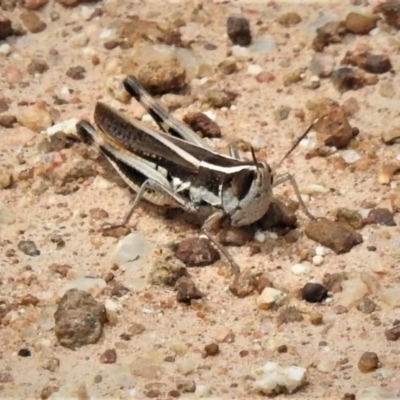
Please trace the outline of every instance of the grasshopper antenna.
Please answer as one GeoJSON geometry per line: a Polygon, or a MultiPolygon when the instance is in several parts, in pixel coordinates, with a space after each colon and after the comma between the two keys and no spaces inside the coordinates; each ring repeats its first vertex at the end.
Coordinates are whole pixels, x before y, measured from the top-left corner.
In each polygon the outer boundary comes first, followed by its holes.
{"type": "Polygon", "coordinates": [[[256,167],[257,175],[258,177],[259,173],[259,168],[257,160],[254,149],[255,148],[251,147],[251,152],[254,163],[256,167]]]}
{"type": "Polygon", "coordinates": [[[279,163],[278,166],[280,166],[283,162],[293,151],[299,144],[307,135],[318,121],[319,119],[320,118],[316,118],[305,131],[295,142],[289,150],[283,157],[279,163]]]}

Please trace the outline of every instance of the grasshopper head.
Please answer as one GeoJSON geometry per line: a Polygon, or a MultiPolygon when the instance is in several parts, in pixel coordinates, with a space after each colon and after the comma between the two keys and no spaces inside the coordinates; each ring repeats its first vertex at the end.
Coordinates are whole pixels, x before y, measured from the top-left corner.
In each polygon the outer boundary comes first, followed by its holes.
{"type": "Polygon", "coordinates": [[[262,218],[268,210],[272,199],[272,191],[273,175],[271,169],[267,163],[256,163],[241,171],[235,174],[230,183],[230,187],[225,190],[223,194],[223,206],[224,210],[230,217],[232,226],[243,226],[252,224],[262,218]]]}

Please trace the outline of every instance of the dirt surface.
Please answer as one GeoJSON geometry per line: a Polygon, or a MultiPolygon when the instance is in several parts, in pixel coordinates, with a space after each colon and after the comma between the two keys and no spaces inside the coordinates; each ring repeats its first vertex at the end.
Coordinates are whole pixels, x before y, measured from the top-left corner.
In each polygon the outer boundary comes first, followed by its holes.
{"type": "MultiPolygon", "coordinates": [[[[107,80],[120,72],[121,62],[132,49],[108,43],[116,38],[115,29],[128,16],[179,26],[195,52],[211,67],[206,79],[193,79],[182,94],[191,100],[174,112],[181,119],[190,112],[211,111],[222,130],[222,138],[207,141],[217,150],[225,151],[228,144],[240,140],[254,145],[258,158],[276,164],[313,119],[309,101],[319,103],[324,97],[351,108],[348,116],[350,124],[360,131],[347,147],[330,155],[309,157],[311,138],[298,147],[277,171],[293,173],[313,215],[333,219],[338,206],[358,211],[379,207],[397,211],[398,191],[395,175],[382,184],[377,173],[381,164],[399,162],[400,144],[386,145],[380,135],[399,127],[399,33],[381,20],[373,34],[361,35],[348,34],[324,49],[338,67],[347,52],[363,50],[390,56],[391,72],[377,75],[377,83],[340,93],[330,77],[317,79],[310,70],[316,21],[343,20],[351,10],[371,14],[375,4],[352,6],[348,2],[308,4],[273,2],[201,2],[202,8],[186,1],[107,1],[66,8],[52,1],[33,12],[47,25],[41,32],[7,37],[2,43],[11,46],[0,55],[2,116],[11,114],[19,119],[11,128],[0,127],[0,162],[2,187],[0,191],[0,306],[0,398],[47,398],[53,390],[60,390],[50,398],[187,398],[242,399],[263,397],[254,387],[254,371],[269,361],[307,368],[307,383],[291,394],[279,394],[280,398],[360,398],[362,390],[379,386],[391,398],[400,398],[399,341],[387,340],[384,333],[400,320],[399,228],[371,223],[360,229],[364,242],[340,256],[305,237],[306,216],[298,210],[299,229],[294,241],[266,233],[260,241],[228,249],[241,268],[249,267],[253,273],[266,273],[275,288],[288,294],[288,304],[268,310],[258,309],[256,293],[239,299],[228,290],[233,278],[228,276],[225,257],[205,268],[187,268],[195,284],[205,296],[190,306],[177,302],[173,288],[135,285],[147,275],[147,264],[135,271],[114,267],[110,260],[119,239],[101,236],[101,223],[122,219],[133,197],[102,158],[96,158],[77,138],[60,146],[48,143],[47,126],[74,118],[92,120],[95,103],[98,99],[125,111],[131,118],[145,114],[134,102],[121,104],[107,92],[107,80]],[[90,291],[98,302],[105,304],[111,322],[105,325],[100,341],[74,350],[61,346],[55,336],[54,313],[67,285],[82,288],[76,281],[84,277],[103,279],[107,288],[91,286],[90,291]],[[322,282],[325,274],[341,272],[366,283],[368,299],[375,304],[374,312],[363,312],[363,307],[343,302],[341,284],[337,284],[322,303],[307,303],[297,294],[307,282],[322,282]],[[226,32],[227,16],[240,13],[249,20],[253,42],[266,37],[275,44],[264,52],[251,50],[237,62],[238,71],[226,75],[219,66],[234,51],[226,32]],[[238,94],[230,107],[214,108],[195,95],[204,88],[223,89],[238,94]],[[364,352],[376,352],[379,364],[360,372],[359,361],[364,352]],[[279,317],[288,305],[298,310],[304,319],[282,324],[279,317]],[[292,11],[302,18],[295,25],[283,26],[277,19],[292,11]],[[342,157],[351,148],[361,159],[347,164],[342,157]],[[386,287],[395,287],[392,301],[381,295],[386,287]],[[37,130],[28,111],[32,107],[39,120],[37,130]],[[45,62],[46,67],[27,67],[37,58],[45,62]],[[298,81],[285,85],[290,74],[299,75],[298,81]],[[291,267],[300,263],[305,267],[297,274],[291,267]],[[322,314],[321,323],[312,323],[313,315],[322,314]]],[[[134,213],[128,225],[150,243],[161,245],[198,234],[197,227],[143,202],[134,213]]],[[[14,23],[21,23],[23,5],[7,11],[0,12],[14,23]]],[[[287,184],[278,187],[275,192],[295,199],[292,188],[287,184]]]]}

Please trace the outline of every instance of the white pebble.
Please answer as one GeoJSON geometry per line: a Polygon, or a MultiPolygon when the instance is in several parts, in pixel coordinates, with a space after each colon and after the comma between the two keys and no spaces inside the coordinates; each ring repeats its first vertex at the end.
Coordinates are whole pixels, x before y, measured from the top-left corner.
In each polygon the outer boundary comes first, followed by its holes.
{"type": "Polygon", "coordinates": [[[82,18],[87,21],[88,20],[90,19],[93,14],[94,10],[94,8],[83,5],[80,10],[82,18]]]}
{"type": "Polygon", "coordinates": [[[301,190],[302,193],[310,195],[327,194],[330,192],[330,189],[322,185],[316,184],[310,184],[312,185],[303,186],[303,187],[301,190]]]}
{"type": "Polygon", "coordinates": [[[72,119],[65,120],[61,122],[47,128],[46,130],[46,134],[50,136],[54,135],[58,132],[62,132],[66,134],[67,135],[76,136],[76,125],[79,121],[79,120],[75,118],[70,118],[72,119]]]}
{"type": "Polygon", "coordinates": [[[151,118],[150,114],[145,114],[144,116],[143,114],[142,121],[147,122],[152,122],[154,121],[152,117],[151,118]]]}
{"type": "Polygon", "coordinates": [[[66,86],[63,86],[60,91],[61,96],[67,96],[71,94],[71,93],[70,89],[66,86]]]}
{"type": "Polygon", "coordinates": [[[114,31],[110,29],[103,29],[100,34],[99,37],[101,39],[109,39],[114,33],[114,31]]]}
{"type": "Polygon", "coordinates": [[[12,49],[10,45],[6,43],[4,43],[0,45],[0,54],[6,56],[10,55],[12,51],[12,49]]]}
{"type": "Polygon", "coordinates": [[[282,305],[287,297],[287,295],[283,292],[277,289],[269,287],[266,287],[262,292],[258,298],[257,301],[258,308],[266,310],[271,308],[275,305],[279,306],[282,305]]]}
{"type": "Polygon", "coordinates": [[[204,114],[213,121],[215,121],[217,117],[215,113],[213,111],[209,110],[205,111],[203,111],[203,115],[204,114]]]}
{"type": "Polygon", "coordinates": [[[195,365],[193,361],[191,359],[187,358],[182,358],[177,361],[176,364],[177,369],[181,374],[186,375],[193,371],[195,369],[195,365]]]}
{"type": "Polygon", "coordinates": [[[303,264],[296,264],[292,266],[291,265],[291,270],[293,274],[298,275],[304,274],[308,272],[309,268],[309,267],[303,264]]]}
{"type": "Polygon", "coordinates": [[[324,256],[325,254],[325,248],[322,246],[317,246],[315,249],[315,255],[317,255],[324,256]]]}
{"type": "Polygon", "coordinates": [[[207,385],[202,385],[197,384],[196,387],[195,394],[197,398],[201,398],[208,397],[211,395],[211,388],[207,385]]]}
{"type": "Polygon", "coordinates": [[[319,255],[315,255],[314,257],[313,255],[312,261],[315,266],[321,266],[323,264],[324,260],[323,256],[319,255]]]}
{"type": "Polygon", "coordinates": [[[351,164],[359,160],[361,157],[358,152],[357,152],[354,150],[344,150],[342,153],[342,157],[344,161],[348,164],[351,164]]]}
{"type": "Polygon", "coordinates": [[[260,243],[263,243],[265,241],[266,237],[265,233],[261,231],[257,231],[255,234],[254,239],[260,243]]]}
{"type": "Polygon", "coordinates": [[[243,47],[236,45],[235,45],[231,47],[233,57],[234,57],[238,60],[242,61],[246,61],[247,60],[252,56],[248,48],[243,47]]]}
{"type": "Polygon", "coordinates": [[[256,64],[250,64],[247,69],[247,73],[251,75],[257,75],[264,70],[263,69],[261,66],[260,66],[256,64]]]}

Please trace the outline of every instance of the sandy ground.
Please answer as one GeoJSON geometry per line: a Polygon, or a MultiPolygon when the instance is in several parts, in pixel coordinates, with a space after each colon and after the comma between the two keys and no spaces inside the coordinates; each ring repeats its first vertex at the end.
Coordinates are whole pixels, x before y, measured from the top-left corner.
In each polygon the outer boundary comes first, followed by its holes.
{"type": "MultiPolygon", "coordinates": [[[[167,399],[179,380],[187,379],[211,389],[203,396],[224,399],[260,398],[252,386],[252,371],[269,361],[306,367],[308,384],[294,394],[279,395],[300,399],[323,398],[338,399],[376,385],[394,393],[392,398],[400,398],[398,342],[387,341],[384,333],[400,315],[399,310],[384,303],[376,290],[367,295],[376,303],[376,311],[368,315],[351,306],[340,314],[338,299],[315,305],[293,298],[290,303],[303,313],[304,321],[278,326],[275,319],[280,310],[264,311],[257,309],[257,294],[239,300],[228,291],[230,279],[224,276],[225,259],[210,267],[189,269],[196,284],[207,296],[199,307],[189,307],[176,303],[174,290],[148,286],[141,290],[131,290],[120,298],[98,292],[96,299],[114,306],[117,319],[114,325],[106,325],[100,342],[72,351],[59,345],[55,337],[53,314],[57,306],[59,292],[68,282],[81,276],[102,277],[111,270],[110,257],[118,240],[101,236],[97,224],[86,217],[92,208],[101,208],[109,214],[109,220],[119,220],[127,210],[132,196],[125,187],[98,178],[79,182],[79,190],[64,195],[55,193],[56,183],[45,191],[37,190],[39,177],[35,175],[27,185],[16,180],[10,188],[0,190],[2,209],[15,216],[14,222],[0,225],[0,303],[18,304],[28,293],[40,299],[36,305],[18,305],[3,318],[0,328],[0,398],[38,398],[45,386],[70,387],[68,398],[120,398],[141,399],[151,396],[151,389],[160,390],[156,398],[167,399]],[[356,365],[365,351],[376,352],[382,366],[375,371],[363,374],[356,365]],[[220,354],[202,359],[203,346],[218,341],[228,330],[234,334],[234,342],[220,344],[220,354]],[[40,251],[40,256],[30,257],[16,247],[21,240],[33,240],[40,251]],[[106,349],[117,349],[116,365],[100,364],[100,356],[106,349]],[[65,278],[48,269],[53,263],[70,265],[72,271],[65,278]],[[146,330],[127,341],[120,338],[134,324],[142,324],[146,330]],[[310,324],[308,316],[314,310],[324,315],[324,324],[317,326],[310,324]],[[133,364],[141,371],[150,362],[150,374],[129,373],[128,366],[133,364]],[[58,249],[53,235],[60,235],[66,244],[58,249]],[[32,351],[31,357],[17,356],[22,347],[32,351]],[[53,358],[59,359],[59,367],[47,367],[53,358]],[[288,352],[280,353],[276,349],[283,344],[288,345],[288,352]],[[182,372],[185,364],[191,366],[186,377],[182,372]],[[162,361],[169,356],[174,356],[174,362],[162,361]]],[[[282,172],[294,172],[300,188],[315,184],[331,189],[327,193],[308,198],[308,205],[316,215],[329,217],[338,206],[360,211],[367,203],[382,204],[397,190],[396,183],[381,186],[377,181],[376,165],[388,160],[396,160],[400,145],[387,146],[380,140],[382,131],[399,126],[399,117],[398,34],[386,28],[373,36],[352,36],[326,50],[339,62],[347,51],[366,44],[376,51],[389,54],[395,72],[379,76],[379,84],[340,94],[328,79],[322,80],[319,88],[311,89],[311,74],[307,71],[303,80],[288,87],[283,86],[283,77],[295,69],[309,66],[313,53],[311,24],[324,14],[342,19],[353,9],[371,11],[373,5],[356,7],[344,2],[337,4],[255,3],[203,2],[207,24],[199,24],[200,32],[191,47],[214,68],[225,59],[231,44],[226,35],[226,16],[240,11],[249,19],[254,37],[266,36],[276,40],[276,48],[242,63],[244,68],[236,74],[214,77],[217,86],[240,94],[231,109],[214,110],[224,138],[213,145],[220,149],[236,139],[261,142],[262,154],[275,164],[312,118],[305,103],[318,97],[328,97],[341,104],[354,97],[360,109],[349,121],[361,131],[352,146],[356,149],[368,147],[374,158],[365,168],[337,168],[332,159],[339,158],[340,152],[330,158],[316,157],[306,161],[304,147],[299,147],[281,167],[282,172]],[[274,81],[261,83],[246,71],[251,63],[276,76],[274,81]],[[294,10],[303,20],[288,29],[276,23],[278,16],[294,10]],[[277,122],[273,113],[283,105],[292,109],[287,120],[277,122]],[[395,94],[389,98],[379,94],[380,85],[389,83],[395,94]],[[295,117],[295,110],[305,111],[305,122],[295,117]],[[217,48],[211,51],[204,48],[204,43],[213,43],[217,48]]],[[[117,104],[106,92],[105,80],[113,71],[105,66],[120,60],[128,50],[103,48],[102,33],[127,14],[161,22],[179,18],[188,21],[194,8],[194,3],[150,1],[102,2],[84,7],[114,10],[87,22],[83,17],[88,11],[81,6],[67,9],[51,1],[37,13],[48,27],[40,33],[7,38],[12,53],[0,58],[1,69],[9,74],[1,77],[1,96],[8,99],[9,109],[6,114],[16,115],[28,104],[46,102],[57,123],[73,117],[91,119],[96,99],[117,104]],[[45,59],[50,69],[40,75],[28,75],[27,67],[33,58],[45,59]],[[74,80],[65,75],[68,68],[79,65],[86,69],[84,80],[74,80]],[[74,37],[82,33],[88,37],[87,43],[76,45],[74,37]],[[64,105],[53,102],[55,95],[65,100],[64,105]],[[53,22],[50,17],[55,10],[61,18],[53,22]],[[92,60],[94,54],[101,62],[94,67],[92,60]],[[21,76],[14,83],[13,73],[21,76]]],[[[277,287],[292,294],[309,281],[321,282],[323,274],[346,271],[351,277],[366,274],[381,287],[400,284],[398,227],[369,226],[361,230],[365,242],[346,254],[337,255],[326,248],[323,265],[317,267],[308,260],[301,262],[309,268],[301,275],[292,274],[291,266],[300,262],[302,251],[307,250],[313,255],[318,245],[302,235],[296,243],[283,243],[251,256],[248,246],[230,249],[238,264],[267,272],[277,287]],[[368,251],[368,246],[376,246],[376,251],[368,251]]],[[[47,163],[40,145],[47,136],[16,124],[11,129],[0,128],[0,166],[16,176],[23,170],[47,163]]],[[[134,230],[153,243],[162,244],[196,234],[196,228],[184,222],[169,220],[156,208],[141,205],[130,220],[134,230]]],[[[15,10],[2,13],[13,21],[18,21],[22,9],[18,6],[15,10]]],[[[131,278],[122,270],[112,271],[122,285],[131,278]]],[[[74,162],[74,150],[64,152],[62,165],[74,162]]],[[[200,107],[195,103],[177,112],[181,116],[200,107]]],[[[305,216],[298,211],[300,229],[307,222],[305,216]]],[[[285,185],[277,189],[278,193],[293,194],[285,185]]],[[[198,398],[181,392],[181,398],[198,398]]],[[[129,114],[131,105],[123,105],[129,114]]]]}

